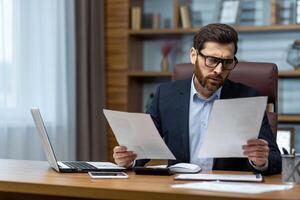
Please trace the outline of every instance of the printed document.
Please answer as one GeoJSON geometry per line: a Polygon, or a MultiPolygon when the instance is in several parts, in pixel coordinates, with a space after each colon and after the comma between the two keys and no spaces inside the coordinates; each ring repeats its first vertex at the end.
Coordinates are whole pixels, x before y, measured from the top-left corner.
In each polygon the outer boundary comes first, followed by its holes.
{"type": "Polygon", "coordinates": [[[266,107],[267,101],[267,97],[263,96],[258,97],[241,98],[231,99],[215,100],[208,124],[207,131],[201,140],[201,145],[198,156],[200,158],[227,157],[245,157],[243,154],[242,145],[245,145],[249,139],[254,139],[258,138],[259,133],[266,107]]]}
{"type": "Polygon", "coordinates": [[[220,181],[222,182],[202,182],[192,183],[180,184],[172,185],[173,188],[197,189],[200,190],[216,191],[221,192],[230,192],[241,193],[256,194],[266,192],[285,190],[288,190],[294,187],[291,185],[270,184],[258,183],[250,183],[230,182],[224,182],[220,181]]]}
{"type": "Polygon", "coordinates": [[[208,181],[212,180],[219,181],[240,181],[255,182],[259,182],[263,181],[263,178],[261,174],[212,174],[199,173],[195,174],[181,174],[175,177],[174,179],[177,180],[203,180],[208,181]]]}
{"type": "Polygon", "coordinates": [[[172,153],[164,142],[154,124],[149,114],[139,113],[132,113],[116,111],[111,110],[103,109],[104,114],[110,126],[111,127],[119,145],[126,146],[129,151],[134,151],[137,155],[137,159],[176,159],[172,153]]]}

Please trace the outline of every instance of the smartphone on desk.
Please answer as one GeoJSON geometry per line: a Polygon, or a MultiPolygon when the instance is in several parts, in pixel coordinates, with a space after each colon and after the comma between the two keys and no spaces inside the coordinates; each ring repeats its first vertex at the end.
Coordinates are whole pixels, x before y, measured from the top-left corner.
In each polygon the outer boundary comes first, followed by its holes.
{"type": "Polygon", "coordinates": [[[89,175],[93,178],[108,179],[113,178],[111,179],[119,178],[117,179],[122,178],[128,178],[128,175],[124,172],[88,172],[89,175]]]}

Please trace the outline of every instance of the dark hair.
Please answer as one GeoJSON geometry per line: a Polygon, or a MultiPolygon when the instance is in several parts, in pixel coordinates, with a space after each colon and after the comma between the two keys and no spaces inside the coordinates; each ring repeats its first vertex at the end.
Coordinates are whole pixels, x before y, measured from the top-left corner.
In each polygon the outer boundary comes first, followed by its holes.
{"type": "Polygon", "coordinates": [[[196,34],[194,37],[194,42],[193,46],[199,51],[201,51],[204,47],[204,43],[209,41],[214,42],[216,42],[222,44],[226,44],[233,43],[235,47],[235,51],[234,54],[236,54],[238,48],[237,45],[238,39],[238,35],[234,28],[228,25],[219,23],[214,23],[205,26],[201,28],[200,29],[196,34]]]}

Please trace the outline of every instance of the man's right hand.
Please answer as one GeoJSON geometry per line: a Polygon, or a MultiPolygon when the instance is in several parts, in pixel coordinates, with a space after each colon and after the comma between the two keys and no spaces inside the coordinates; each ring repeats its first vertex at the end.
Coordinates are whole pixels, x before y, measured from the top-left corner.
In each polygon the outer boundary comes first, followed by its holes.
{"type": "Polygon", "coordinates": [[[115,146],[113,150],[113,157],[115,161],[116,164],[122,167],[126,167],[127,168],[132,167],[132,165],[137,156],[134,152],[130,151],[127,151],[127,147],[123,146],[115,146]]]}

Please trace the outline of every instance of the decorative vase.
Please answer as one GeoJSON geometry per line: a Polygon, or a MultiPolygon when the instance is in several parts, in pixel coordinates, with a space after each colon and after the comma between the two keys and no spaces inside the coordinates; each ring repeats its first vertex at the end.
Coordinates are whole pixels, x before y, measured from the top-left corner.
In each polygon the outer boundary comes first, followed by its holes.
{"type": "Polygon", "coordinates": [[[169,67],[169,62],[167,56],[163,56],[161,63],[161,69],[163,72],[167,72],[169,67]]]}

